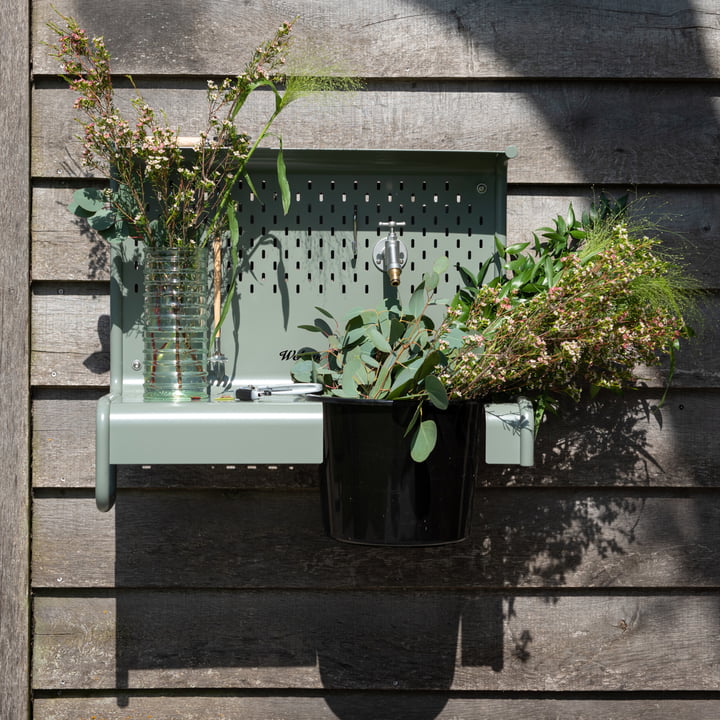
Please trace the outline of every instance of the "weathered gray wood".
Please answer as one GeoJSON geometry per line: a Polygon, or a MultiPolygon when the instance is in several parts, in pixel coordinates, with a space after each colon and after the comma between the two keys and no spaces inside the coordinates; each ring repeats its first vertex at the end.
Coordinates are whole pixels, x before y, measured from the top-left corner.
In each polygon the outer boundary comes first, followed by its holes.
{"type": "Polygon", "coordinates": [[[162,696],[124,696],[122,706],[113,697],[71,698],[37,698],[34,703],[34,720],[74,720],[95,717],[104,720],[124,720],[150,717],[154,720],[206,720],[210,718],[242,718],[246,720],[334,720],[347,717],[381,720],[400,718],[407,720],[489,720],[496,718],[507,720],[601,720],[676,720],[681,717],[696,720],[716,720],[720,712],[720,701],[713,699],[668,699],[630,698],[626,699],[528,698],[498,698],[459,696],[440,692],[417,695],[399,692],[379,694],[355,692],[351,693],[333,693],[323,697],[309,697],[300,695],[282,696],[207,695],[198,697],[178,697],[168,693],[162,696]]]}
{"type": "Polygon", "coordinates": [[[351,592],[341,593],[269,591],[264,593],[166,592],[123,592],[114,597],[40,597],[35,600],[36,648],[32,670],[35,689],[180,688],[298,688],[322,690],[521,691],[648,691],[715,690],[720,679],[717,645],[707,639],[717,637],[719,596],[646,594],[561,596],[505,595],[446,592],[351,592]]]}
{"type": "Polygon", "coordinates": [[[475,495],[472,534],[461,544],[433,548],[397,549],[352,546],[331,540],[323,533],[320,493],[309,491],[122,491],[111,514],[99,514],[91,497],[40,497],[34,502],[33,583],[37,588],[170,587],[220,588],[469,587],[714,587],[720,584],[720,568],[715,561],[720,551],[720,500],[716,493],[693,492],[527,489],[478,489],[475,495]]]}
{"type": "Polygon", "coordinates": [[[27,42],[28,4],[19,0],[10,0],[3,4],[1,15],[5,36],[0,46],[0,137],[4,139],[0,188],[0,331],[2,339],[0,351],[0,456],[2,463],[0,470],[0,626],[0,718],[29,718],[29,504],[29,386],[28,382],[29,268],[30,189],[29,184],[29,48],[27,42]]]}
{"type": "MultiPolygon", "coordinates": [[[[716,89],[712,83],[640,83],[520,80],[511,82],[472,82],[374,83],[365,90],[327,102],[304,99],[289,107],[278,120],[276,130],[282,134],[286,147],[310,148],[329,147],[344,148],[359,147],[417,149],[476,149],[501,150],[510,144],[518,146],[519,156],[509,164],[509,181],[515,183],[715,184],[720,156],[720,129],[716,109],[716,89]]],[[[72,106],[73,96],[68,89],[39,88],[33,95],[33,175],[45,177],[66,177],[82,174],[72,106]]],[[[166,110],[170,124],[185,134],[196,134],[205,126],[205,92],[201,85],[177,82],[162,90],[155,87],[142,92],[149,104],[166,110]]],[[[265,92],[248,104],[247,114],[237,120],[252,135],[267,117],[272,98],[265,92]]]]}
{"type": "MultiPolygon", "coordinates": [[[[536,466],[530,469],[485,467],[482,485],[604,486],[719,487],[720,445],[716,441],[716,429],[720,424],[720,398],[716,393],[672,390],[661,408],[659,391],[628,393],[624,399],[606,395],[596,403],[585,403],[576,407],[568,404],[559,415],[549,416],[539,434],[536,449],[536,466]]],[[[95,412],[97,393],[68,391],[63,394],[37,397],[33,403],[33,485],[39,488],[85,488],[94,487],[95,412]]],[[[118,472],[119,488],[156,487],[181,487],[264,488],[285,489],[318,487],[318,471],[314,466],[265,468],[245,468],[160,466],[147,469],[137,466],[122,466],[118,472]]]]}
{"type": "Polygon", "coordinates": [[[33,385],[60,386],[84,385],[89,386],[106,386],[109,381],[109,338],[110,326],[108,285],[70,285],[35,288],[32,300],[32,326],[31,381],[33,385]]]}
{"type": "MultiPolygon", "coordinates": [[[[108,279],[108,254],[106,244],[80,220],[66,210],[74,188],[63,184],[37,186],[33,193],[33,218],[32,273],[35,280],[78,281],[108,279]]],[[[658,225],[658,233],[672,249],[683,257],[692,273],[705,288],[717,288],[720,281],[720,258],[713,250],[720,214],[720,195],[715,188],[682,188],[674,189],[641,187],[632,190],[631,211],[637,216],[647,217],[658,225]]],[[[570,203],[578,211],[585,209],[598,191],[590,187],[575,186],[561,189],[543,188],[537,190],[523,186],[510,186],[507,203],[508,237],[515,241],[531,237],[531,233],[538,228],[546,226],[559,214],[565,215],[570,203]]],[[[613,187],[605,189],[618,198],[627,192],[625,187],[613,187]]]]}
{"type": "Polygon", "coordinates": [[[32,234],[32,280],[61,279],[67,281],[108,280],[109,249],[106,242],[83,221],[66,210],[75,188],[60,186],[56,187],[36,187],[33,191],[32,234]]]}
{"type": "MultiPolygon", "coordinates": [[[[32,300],[33,327],[32,334],[31,378],[33,385],[103,387],[109,383],[109,336],[110,328],[108,284],[47,283],[35,288],[32,300]]],[[[702,320],[694,339],[684,344],[677,357],[677,366],[673,381],[675,387],[682,388],[717,387],[720,383],[720,369],[717,362],[718,347],[720,347],[720,296],[709,295],[700,302],[702,320]]],[[[649,386],[664,387],[664,372],[654,369],[641,372],[641,376],[649,386]]]]}
{"type": "MultiPolygon", "coordinates": [[[[457,0],[394,0],[368,0],[362,3],[322,3],[311,1],[278,4],[267,0],[240,5],[226,0],[214,0],[198,4],[170,2],[150,7],[137,0],[125,0],[122,4],[88,3],[73,0],[51,3],[63,13],[74,15],[92,34],[105,36],[120,73],[165,73],[238,74],[252,49],[281,23],[299,13],[296,35],[299,48],[320,47],[327,58],[358,75],[380,77],[463,77],[470,76],[711,78],[720,73],[720,34],[717,5],[711,0],[695,0],[691,3],[646,0],[629,5],[620,0],[576,6],[551,3],[461,2],[457,0]],[[129,18],[135,19],[132,33],[127,32],[129,18]]],[[[54,73],[55,66],[38,40],[51,40],[43,24],[55,18],[48,0],[34,0],[35,72],[54,73]]]]}

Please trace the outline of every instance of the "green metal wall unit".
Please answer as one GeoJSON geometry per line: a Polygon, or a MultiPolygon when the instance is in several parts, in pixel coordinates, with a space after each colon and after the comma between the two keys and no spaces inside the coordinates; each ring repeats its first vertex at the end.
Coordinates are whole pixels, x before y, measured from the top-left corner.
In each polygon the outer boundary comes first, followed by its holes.
{"type": "MultiPolygon", "coordinates": [[[[108,510],[115,501],[115,466],[123,464],[293,464],[322,462],[322,406],[299,397],[272,396],[252,402],[234,401],[234,387],[290,382],[290,369],[298,351],[309,343],[308,333],[297,326],[312,320],[319,305],[337,315],[356,306],[374,306],[385,296],[408,298],[416,283],[441,254],[450,258],[450,269],[441,282],[437,296],[450,299],[460,285],[454,266],[478,267],[493,253],[495,235],[504,241],[506,228],[507,162],[516,153],[512,147],[500,152],[369,150],[286,150],[284,154],[293,199],[288,213],[284,215],[276,176],[276,151],[258,150],[248,169],[253,182],[237,186],[238,220],[241,229],[236,277],[232,277],[230,253],[224,252],[224,285],[236,282],[236,300],[222,327],[221,339],[228,385],[211,387],[210,400],[179,404],[142,402],[143,244],[132,239],[113,249],[111,280],[111,385],[109,394],[99,400],[97,414],[96,467],[96,498],[99,509],[108,510]],[[388,232],[380,223],[406,223],[396,229],[408,255],[399,286],[394,288],[373,259],[374,247],[388,232]]],[[[520,455],[515,449],[489,459],[502,462],[520,455]]]]}

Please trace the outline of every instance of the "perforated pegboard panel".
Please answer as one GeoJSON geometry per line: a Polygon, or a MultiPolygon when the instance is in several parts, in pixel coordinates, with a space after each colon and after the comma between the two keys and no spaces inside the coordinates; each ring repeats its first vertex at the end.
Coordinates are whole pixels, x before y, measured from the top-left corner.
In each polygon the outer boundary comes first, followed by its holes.
{"type": "MultiPolygon", "coordinates": [[[[450,299],[458,287],[459,275],[453,267],[458,264],[476,270],[493,251],[495,234],[504,237],[506,216],[506,165],[514,150],[499,152],[343,150],[286,150],[284,154],[293,198],[288,214],[284,216],[276,176],[276,152],[257,151],[249,168],[256,196],[247,183],[241,183],[236,191],[240,236],[237,300],[223,327],[221,337],[222,351],[229,359],[225,369],[235,383],[287,382],[296,351],[320,338],[296,327],[318,317],[316,305],[327,309],[340,319],[351,308],[374,306],[396,291],[404,301],[440,255],[448,256],[451,266],[440,286],[437,297],[450,299]],[[384,273],[375,266],[371,255],[378,240],[388,234],[378,223],[391,220],[407,223],[398,232],[409,253],[399,288],[391,287],[384,273]],[[354,223],[357,227],[357,245],[354,241],[354,223]]],[[[123,341],[122,359],[112,358],[125,389],[137,392],[143,377],[131,368],[134,359],[142,356],[137,323],[141,309],[142,269],[133,247],[124,249],[127,261],[120,264],[123,341]]],[[[228,249],[224,253],[225,284],[232,282],[228,249]]]]}

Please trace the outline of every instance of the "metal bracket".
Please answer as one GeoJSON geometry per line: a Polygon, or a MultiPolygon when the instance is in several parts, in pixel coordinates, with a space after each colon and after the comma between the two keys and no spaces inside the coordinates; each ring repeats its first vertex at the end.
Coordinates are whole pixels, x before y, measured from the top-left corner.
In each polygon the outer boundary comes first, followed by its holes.
{"type": "Polygon", "coordinates": [[[527,398],[519,397],[515,403],[491,403],[485,405],[486,435],[485,441],[486,451],[486,464],[518,464],[522,466],[532,466],[534,462],[534,413],[532,404],[527,398]]]}

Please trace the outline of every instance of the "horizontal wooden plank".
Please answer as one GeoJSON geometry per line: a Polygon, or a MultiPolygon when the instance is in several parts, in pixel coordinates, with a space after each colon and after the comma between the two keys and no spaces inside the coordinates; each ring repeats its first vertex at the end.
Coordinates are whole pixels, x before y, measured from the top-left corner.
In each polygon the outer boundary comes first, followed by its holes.
{"type": "MultiPolygon", "coordinates": [[[[491,149],[500,151],[510,144],[518,146],[519,154],[509,165],[510,183],[651,184],[716,184],[720,153],[720,107],[714,83],[647,83],[521,80],[504,82],[376,82],[363,91],[323,101],[299,100],[279,117],[276,130],[282,134],[286,147],[309,148],[491,149]]],[[[63,178],[82,175],[71,91],[50,87],[36,90],[33,97],[32,171],[35,176],[63,178]]],[[[169,123],[186,135],[196,134],[205,126],[205,91],[201,86],[176,81],[161,89],[157,80],[152,87],[140,88],[147,102],[166,111],[169,123]]],[[[271,94],[262,92],[248,103],[247,113],[237,121],[251,134],[256,133],[270,112],[271,94]]],[[[130,90],[119,97],[129,99],[130,90]]]]}
{"type": "Polygon", "coordinates": [[[180,696],[130,696],[121,707],[113,698],[85,698],[35,699],[33,716],[38,720],[74,720],[95,717],[105,720],[144,720],[148,716],[156,720],[174,720],[181,715],[184,720],[198,720],[241,717],[245,720],[333,720],[339,718],[401,718],[411,720],[486,720],[499,717],[509,720],[578,720],[608,720],[675,720],[680,717],[696,720],[715,720],[720,706],[716,700],[696,699],[550,699],[484,698],[435,694],[414,695],[394,692],[390,694],[333,693],[323,698],[299,696],[227,697],[208,696],[194,697],[180,696]]]}
{"type": "Polygon", "coordinates": [[[175,720],[196,720],[242,718],[246,720],[333,720],[345,718],[360,718],[418,720],[487,720],[500,717],[506,720],[608,720],[676,720],[681,717],[696,720],[716,720],[720,712],[720,701],[713,699],[671,698],[608,699],[549,698],[545,697],[523,698],[471,697],[446,693],[409,693],[333,692],[323,697],[264,694],[260,697],[238,695],[234,693],[230,696],[206,695],[195,697],[171,695],[121,695],[121,703],[114,697],[85,697],[35,698],[33,707],[35,720],[74,720],[92,718],[107,720],[175,720]]]}
{"type": "Polygon", "coordinates": [[[184,688],[300,688],[321,690],[522,691],[715,691],[719,680],[718,595],[596,595],[547,597],[411,591],[393,593],[215,592],[189,593],[122,592],[115,597],[37,597],[34,602],[35,648],[33,663],[33,688],[45,690],[184,688]]]}
{"type": "Polygon", "coordinates": [[[124,491],[110,514],[98,513],[93,499],[84,497],[37,497],[34,503],[32,565],[35,588],[172,587],[218,588],[493,587],[714,587],[720,585],[720,568],[715,560],[720,552],[720,493],[705,491],[646,492],[634,491],[489,488],[476,491],[471,534],[463,543],[431,548],[379,548],[341,544],[324,534],[319,493],[312,491],[124,491]]]}
{"type": "Polygon", "coordinates": [[[32,225],[31,224],[33,254],[31,271],[33,280],[62,279],[67,281],[108,280],[109,245],[84,221],[70,213],[67,208],[75,188],[65,185],[35,188],[33,194],[32,225]]]}
{"type": "MultiPolygon", "coordinates": [[[[720,398],[716,393],[672,390],[659,409],[659,391],[630,393],[623,398],[605,396],[596,402],[573,406],[568,403],[559,415],[549,416],[537,438],[535,467],[530,469],[483,467],[482,485],[606,486],[717,487],[719,483],[720,446],[715,440],[715,430],[720,424],[720,398]]],[[[96,394],[66,392],[63,396],[35,398],[33,405],[33,483],[36,488],[88,488],[94,486],[95,418],[96,394]]],[[[119,488],[158,487],[193,488],[309,488],[318,486],[318,468],[314,466],[264,468],[195,466],[162,466],[146,469],[139,466],[120,466],[118,477],[119,488]]]]}
{"type": "MultiPolygon", "coordinates": [[[[32,276],[34,280],[78,281],[108,279],[108,254],[106,244],[83,222],[66,210],[75,186],[62,183],[35,186],[33,194],[32,249],[32,276]]],[[[714,245],[720,213],[720,192],[715,188],[656,188],[640,187],[634,189],[631,210],[636,216],[647,218],[658,225],[658,233],[674,251],[682,256],[692,274],[706,288],[719,288],[720,259],[711,249],[714,245]]],[[[523,186],[510,186],[507,201],[508,237],[515,241],[530,237],[533,231],[548,224],[559,214],[565,214],[570,204],[578,211],[586,208],[596,191],[588,187],[575,186],[559,189],[545,187],[534,189],[523,186]]],[[[605,189],[618,198],[627,192],[625,187],[613,187],[605,189]]]]}
{"type": "MultiPolygon", "coordinates": [[[[251,50],[281,22],[298,14],[297,45],[300,49],[319,47],[328,59],[362,76],[427,77],[559,76],[594,77],[709,78],[720,74],[720,24],[717,5],[711,0],[682,3],[643,1],[629,6],[621,0],[578,6],[541,3],[506,3],[496,0],[480,4],[448,0],[429,3],[425,0],[371,0],[361,3],[321,3],[309,1],[279,4],[268,0],[240,6],[218,0],[201,3],[148,6],[137,0],[126,0],[122,5],[64,0],[51,3],[65,14],[75,15],[92,34],[105,36],[121,73],[168,73],[237,74],[251,50]],[[128,18],[137,18],[132,34],[126,33],[128,18]]],[[[35,48],[34,72],[51,73],[56,69],[40,41],[51,40],[44,23],[55,18],[50,0],[34,0],[33,11],[35,48]]]]}
{"type": "Polygon", "coordinates": [[[109,341],[110,325],[108,285],[84,285],[45,287],[35,286],[32,302],[31,361],[31,381],[34,385],[103,387],[108,385],[110,364],[109,341]]]}
{"type": "MultiPolygon", "coordinates": [[[[70,386],[103,387],[109,384],[110,357],[109,350],[110,322],[108,284],[43,283],[34,287],[32,301],[31,383],[40,386],[70,386]]],[[[677,355],[677,367],[672,380],[676,388],[712,388],[720,385],[720,369],[717,362],[718,349],[720,345],[720,295],[709,294],[699,302],[701,320],[696,328],[697,334],[692,340],[684,342],[681,350],[677,355]]],[[[641,376],[649,386],[664,387],[664,372],[657,370],[641,371],[641,376]]]]}

